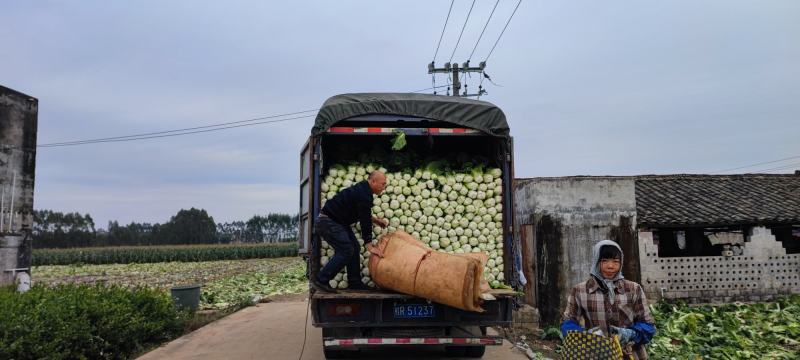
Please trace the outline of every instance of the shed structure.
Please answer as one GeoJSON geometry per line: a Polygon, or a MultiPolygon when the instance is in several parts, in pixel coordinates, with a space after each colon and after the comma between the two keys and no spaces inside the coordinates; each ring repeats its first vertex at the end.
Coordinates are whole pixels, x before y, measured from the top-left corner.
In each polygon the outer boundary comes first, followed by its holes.
{"type": "Polygon", "coordinates": [[[38,106],[38,99],[0,85],[0,285],[7,285],[22,280],[29,284],[29,273],[31,250],[30,230],[33,220],[33,207],[38,106]]]}
{"type": "Polygon", "coordinates": [[[610,239],[620,243],[624,254],[623,276],[642,285],[650,301],[662,299],[682,299],[693,302],[764,301],[781,294],[800,293],[800,175],[745,174],[732,175],[573,176],[569,177],[516,179],[515,191],[517,234],[523,241],[523,264],[529,283],[526,289],[526,302],[538,308],[543,323],[558,323],[571,287],[588,277],[592,245],[601,239],[610,239]]]}

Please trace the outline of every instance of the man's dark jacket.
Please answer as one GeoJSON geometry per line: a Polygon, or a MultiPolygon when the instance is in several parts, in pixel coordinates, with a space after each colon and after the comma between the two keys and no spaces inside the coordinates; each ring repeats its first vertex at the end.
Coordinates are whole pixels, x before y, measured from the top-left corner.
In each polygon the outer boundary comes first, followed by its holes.
{"type": "Polygon", "coordinates": [[[321,211],[333,220],[347,228],[352,224],[358,221],[361,225],[362,238],[365,243],[370,242],[372,238],[371,208],[373,204],[373,193],[367,181],[366,180],[358,183],[337,193],[333,198],[327,201],[321,211]]]}

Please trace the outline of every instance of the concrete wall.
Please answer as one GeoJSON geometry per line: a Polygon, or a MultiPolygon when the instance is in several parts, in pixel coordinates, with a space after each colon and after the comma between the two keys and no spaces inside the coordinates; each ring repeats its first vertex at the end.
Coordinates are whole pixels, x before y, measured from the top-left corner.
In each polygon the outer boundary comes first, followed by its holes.
{"type": "Polygon", "coordinates": [[[741,256],[658,257],[658,246],[654,241],[652,232],[645,231],[639,232],[642,283],[649,301],[662,299],[682,299],[693,303],[772,300],[775,296],[793,293],[800,293],[800,254],[787,254],[781,243],[777,241],[768,228],[754,227],[748,235],[741,256]]]}
{"type": "Polygon", "coordinates": [[[0,86],[0,271],[0,285],[14,282],[15,271],[8,270],[30,266],[30,238],[24,235],[25,229],[32,227],[32,220],[34,189],[38,100],[22,93],[0,86]]]}
{"type": "MultiPolygon", "coordinates": [[[[536,282],[537,306],[544,324],[560,321],[560,314],[564,307],[569,290],[576,284],[587,279],[590,269],[592,247],[598,240],[609,239],[618,240],[627,256],[634,259],[639,252],[635,228],[635,217],[636,213],[634,177],[565,177],[552,178],[518,179],[515,184],[515,213],[518,237],[522,238],[520,228],[528,224],[533,225],[534,260],[536,279],[528,279],[536,282]]],[[[625,270],[626,277],[638,278],[637,261],[632,261],[625,270]]]]}

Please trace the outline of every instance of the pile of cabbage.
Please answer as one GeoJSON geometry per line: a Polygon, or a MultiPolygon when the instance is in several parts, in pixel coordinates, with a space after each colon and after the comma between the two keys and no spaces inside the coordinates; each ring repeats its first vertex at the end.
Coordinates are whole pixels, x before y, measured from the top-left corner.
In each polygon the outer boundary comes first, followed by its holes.
{"type": "MultiPolygon", "coordinates": [[[[373,244],[379,236],[395,230],[403,230],[437,251],[449,253],[485,252],[489,258],[483,275],[493,288],[501,287],[504,277],[502,229],[502,171],[494,167],[484,171],[482,167],[476,167],[443,173],[430,170],[430,166],[413,170],[387,172],[385,168],[372,164],[363,165],[331,166],[321,186],[322,204],[340,191],[366,179],[369,173],[376,169],[386,173],[387,185],[384,192],[373,199],[372,216],[389,220],[390,225],[385,230],[373,225],[373,244]]],[[[363,283],[374,286],[369,274],[368,263],[370,254],[363,245],[359,223],[352,227],[361,247],[361,274],[363,283]]],[[[332,287],[343,289],[348,287],[345,269],[329,282],[332,287]]],[[[323,240],[320,263],[323,267],[334,254],[333,248],[323,240]]]]}

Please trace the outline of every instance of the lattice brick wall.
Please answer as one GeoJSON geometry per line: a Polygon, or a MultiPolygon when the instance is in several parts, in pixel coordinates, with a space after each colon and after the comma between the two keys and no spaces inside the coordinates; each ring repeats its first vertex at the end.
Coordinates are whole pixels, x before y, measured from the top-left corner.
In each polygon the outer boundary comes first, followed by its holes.
{"type": "Polygon", "coordinates": [[[743,256],[731,256],[674,257],[662,258],[658,257],[658,248],[653,242],[652,232],[639,232],[642,283],[649,300],[668,299],[683,299],[693,302],[759,301],[773,299],[776,295],[800,293],[800,255],[796,254],[787,255],[782,247],[766,229],[756,228],[745,244],[743,256]]]}

